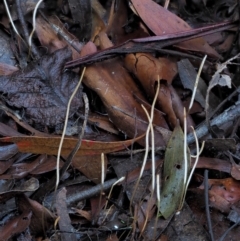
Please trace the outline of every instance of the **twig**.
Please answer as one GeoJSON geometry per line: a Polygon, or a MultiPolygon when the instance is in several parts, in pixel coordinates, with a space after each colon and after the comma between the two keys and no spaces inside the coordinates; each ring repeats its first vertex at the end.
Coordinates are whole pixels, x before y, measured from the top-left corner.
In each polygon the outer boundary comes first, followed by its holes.
{"type": "MultiPolygon", "coordinates": [[[[237,119],[240,115],[240,102],[236,102],[236,104],[230,107],[222,113],[213,119],[210,123],[211,126],[215,125],[219,127],[225,123],[233,121],[237,119]]],[[[204,123],[199,126],[196,130],[196,132],[198,139],[208,134],[209,132],[205,121],[204,123]]],[[[187,137],[188,144],[192,144],[194,141],[194,137],[193,133],[189,133],[187,137]]]]}
{"type": "Polygon", "coordinates": [[[67,204],[68,206],[76,202],[78,202],[82,200],[86,199],[99,194],[101,191],[105,191],[111,188],[111,186],[119,179],[115,178],[113,179],[111,179],[105,182],[104,181],[104,185],[100,184],[94,186],[83,191],[74,193],[74,195],[70,196],[68,196],[67,200],[67,204]]]}
{"type": "Polygon", "coordinates": [[[240,220],[239,218],[238,222],[237,222],[234,224],[224,232],[224,234],[220,237],[218,241],[224,241],[224,240],[229,232],[234,228],[240,224],[240,220]]]}
{"type": "Polygon", "coordinates": [[[236,55],[225,62],[219,65],[218,64],[218,68],[214,75],[213,75],[208,87],[206,97],[205,108],[206,118],[206,122],[208,129],[209,130],[211,134],[216,135],[212,128],[211,127],[209,113],[209,98],[211,89],[217,84],[214,84],[214,83],[220,74],[226,67],[228,64],[232,64],[230,63],[237,58],[239,58],[240,54],[238,54],[236,55]]]}
{"type": "MultiPolygon", "coordinates": [[[[110,153],[107,155],[114,156],[124,156],[131,155],[129,156],[133,155],[143,152],[147,151],[145,150],[147,149],[138,149],[131,151],[132,150],[122,151],[110,153]]],[[[155,153],[159,151],[164,151],[166,149],[163,145],[162,147],[155,147],[155,153]]],[[[153,150],[152,149],[152,147],[149,147],[149,151],[153,150]]]]}
{"type": "Polygon", "coordinates": [[[208,182],[208,170],[205,170],[204,173],[204,188],[205,204],[205,209],[207,218],[208,228],[211,239],[211,241],[214,241],[214,237],[212,227],[211,219],[210,215],[209,204],[208,189],[209,189],[208,182]]]}
{"type": "Polygon", "coordinates": [[[82,72],[80,79],[73,92],[69,100],[67,107],[66,115],[65,120],[64,127],[60,142],[57,156],[56,171],[56,181],[55,190],[56,192],[60,179],[60,175],[59,168],[61,152],[62,147],[64,138],[65,136],[67,125],[70,109],[71,104],[72,100],[77,92],[81,84],[86,68],[87,67],[85,67],[82,72]]]}

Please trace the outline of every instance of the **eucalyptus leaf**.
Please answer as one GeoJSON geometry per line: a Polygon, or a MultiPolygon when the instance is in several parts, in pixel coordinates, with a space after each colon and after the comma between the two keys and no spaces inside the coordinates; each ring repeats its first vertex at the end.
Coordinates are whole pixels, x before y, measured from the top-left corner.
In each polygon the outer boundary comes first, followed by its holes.
{"type": "MultiPolygon", "coordinates": [[[[174,130],[168,143],[165,154],[163,176],[163,183],[164,181],[163,188],[161,194],[160,207],[160,211],[163,217],[166,219],[172,215],[179,207],[182,204],[185,187],[184,180],[185,171],[184,152],[184,134],[180,126],[178,124],[174,130]]],[[[189,164],[190,157],[188,153],[187,177],[188,176],[189,170],[190,165],[189,164]]]]}

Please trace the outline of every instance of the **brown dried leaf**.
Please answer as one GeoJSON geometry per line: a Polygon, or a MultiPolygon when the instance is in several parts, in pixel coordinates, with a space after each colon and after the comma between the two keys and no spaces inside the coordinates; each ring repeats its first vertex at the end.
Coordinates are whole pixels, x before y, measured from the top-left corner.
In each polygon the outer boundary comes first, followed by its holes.
{"type": "MultiPolygon", "coordinates": [[[[227,178],[223,179],[209,179],[208,182],[210,187],[209,194],[210,204],[214,207],[218,209],[223,212],[229,212],[231,207],[234,205],[238,207],[239,207],[240,195],[240,181],[238,181],[232,178],[227,178]]],[[[199,188],[203,188],[202,186],[199,188]]]]}
{"type": "Polygon", "coordinates": [[[23,194],[22,194],[18,196],[16,201],[17,201],[19,211],[22,212],[31,212],[32,216],[31,220],[30,227],[32,234],[37,235],[44,233],[47,230],[51,227],[54,223],[55,216],[47,209],[43,206],[37,202],[28,198],[28,197],[23,194]]]}
{"type": "MultiPolygon", "coordinates": [[[[189,30],[192,28],[188,24],[176,15],[172,13],[158,4],[151,0],[131,0],[132,3],[137,13],[148,27],[157,35],[161,36],[160,35],[180,32],[185,30],[189,30]]],[[[178,47],[187,50],[204,53],[214,57],[220,58],[219,54],[211,47],[209,45],[202,37],[197,38],[182,42],[176,45],[178,47]]]]}
{"type": "Polygon", "coordinates": [[[7,75],[11,74],[16,71],[19,70],[17,67],[7,64],[3,63],[0,63],[0,75],[7,75]]]}
{"type": "Polygon", "coordinates": [[[25,211],[20,215],[16,217],[15,217],[4,225],[5,226],[0,227],[0,240],[2,241],[6,241],[8,240],[14,235],[22,232],[29,226],[31,219],[32,214],[31,211],[25,211]]]}
{"type": "MultiPolygon", "coordinates": [[[[11,166],[7,172],[1,175],[0,174],[0,179],[3,179],[22,178],[26,176],[30,173],[31,174],[40,174],[55,170],[56,166],[56,157],[53,156],[41,155],[31,162],[27,161],[26,162],[16,163],[12,165],[11,166]]],[[[63,163],[64,162],[60,161],[60,167],[62,167],[63,163]]]]}
{"type": "MultiPolygon", "coordinates": [[[[183,125],[183,105],[181,101],[176,92],[171,85],[172,80],[176,76],[177,72],[177,66],[175,61],[166,58],[162,58],[156,59],[152,55],[144,53],[139,53],[135,54],[130,54],[126,56],[125,61],[125,65],[127,69],[131,72],[138,78],[147,94],[153,100],[155,93],[155,84],[159,77],[161,82],[160,85],[160,89],[156,104],[157,108],[165,113],[167,117],[169,125],[174,129],[177,124],[177,119],[181,120],[180,121],[181,125],[183,125]],[[166,85],[162,80],[168,81],[166,85]]],[[[188,130],[190,130],[190,125],[195,126],[189,115],[188,114],[188,130]]]]}
{"type": "MultiPolygon", "coordinates": [[[[98,94],[106,108],[110,119],[117,127],[131,138],[144,134],[148,125],[148,121],[144,112],[139,102],[134,98],[133,94],[144,101],[147,102],[137,86],[127,71],[122,67],[120,59],[115,59],[110,61],[106,61],[89,66],[86,70],[85,74],[84,83],[98,94]]],[[[167,129],[168,127],[161,113],[155,112],[154,124],[167,129]]],[[[99,35],[100,41],[100,47],[105,48],[111,46],[105,34],[99,35]]],[[[162,137],[159,133],[155,134],[157,144],[161,146],[165,143],[162,137]]],[[[144,142],[140,143],[144,145],[144,142]]]]}
{"type": "Polygon", "coordinates": [[[48,17],[48,22],[47,22],[40,16],[39,15],[36,19],[36,33],[38,36],[39,41],[40,41],[42,46],[44,46],[48,49],[49,53],[53,53],[55,51],[59,49],[61,49],[67,46],[72,49],[72,58],[74,59],[80,57],[79,53],[82,48],[83,45],[78,41],[76,37],[69,32],[65,27],[63,23],[55,16],[52,16],[48,17]]]}
{"type": "MultiPolygon", "coordinates": [[[[101,154],[97,154],[99,155],[84,156],[80,156],[76,157],[75,156],[72,162],[73,167],[80,171],[81,172],[88,178],[95,183],[100,183],[101,181],[102,170],[101,159],[101,154]]],[[[104,158],[104,167],[105,173],[104,177],[106,174],[107,164],[107,162],[108,164],[106,155],[104,158]]]]}
{"type": "Polygon", "coordinates": [[[106,33],[111,39],[114,44],[117,45],[126,41],[130,39],[140,38],[148,36],[148,32],[143,30],[143,26],[134,26],[138,29],[133,29],[135,30],[134,32],[131,28],[129,32],[128,28],[130,27],[126,26],[128,22],[128,9],[127,2],[123,1],[118,1],[116,9],[116,0],[113,0],[112,3],[108,21],[106,33]]]}
{"type": "MultiPolygon", "coordinates": [[[[17,144],[19,151],[25,153],[44,154],[53,155],[57,155],[60,141],[61,137],[47,137],[27,136],[22,137],[10,137],[0,138],[0,142],[13,142],[17,144]]],[[[115,142],[104,142],[87,140],[83,140],[80,148],[74,157],[85,155],[94,155],[104,153],[108,153],[124,149],[135,141],[137,141],[143,137],[142,135],[134,140],[130,140],[115,142]]],[[[62,148],[61,155],[68,156],[76,144],[78,139],[72,138],[64,138],[63,146],[62,148]]]]}

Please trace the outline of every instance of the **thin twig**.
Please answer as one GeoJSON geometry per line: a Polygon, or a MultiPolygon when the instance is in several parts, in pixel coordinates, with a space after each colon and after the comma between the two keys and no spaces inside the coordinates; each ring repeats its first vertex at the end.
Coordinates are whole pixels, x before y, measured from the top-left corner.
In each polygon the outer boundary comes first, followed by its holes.
{"type": "Polygon", "coordinates": [[[104,183],[103,188],[101,184],[99,184],[87,189],[80,192],[77,192],[72,195],[69,195],[67,198],[67,204],[68,206],[74,203],[91,197],[97,195],[102,191],[106,191],[111,188],[112,185],[117,181],[118,181],[117,178],[112,179],[108,180],[104,183]]]}
{"type": "MultiPolygon", "coordinates": [[[[210,123],[211,126],[215,125],[219,127],[225,123],[227,123],[236,120],[240,115],[240,102],[236,102],[235,105],[234,105],[230,107],[222,113],[214,118],[210,123]]],[[[198,138],[200,138],[208,134],[209,133],[208,128],[206,124],[206,122],[205,122],[202,124],[195,130],[198,138]]],[[[187,137],[188,144],[192,144],[194,141],[194,137],[193,133],[189,133],[187,137]]]]}

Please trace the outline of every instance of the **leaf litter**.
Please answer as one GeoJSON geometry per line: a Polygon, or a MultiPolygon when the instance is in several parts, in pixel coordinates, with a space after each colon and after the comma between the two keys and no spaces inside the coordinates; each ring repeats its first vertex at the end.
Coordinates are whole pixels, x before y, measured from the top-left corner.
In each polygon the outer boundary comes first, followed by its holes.
{"type": "Polygon", "coordinates": [[[105,2],[96,0],[42,1],[21,1],[0,3],[1,38],[0,77],[0,151],[0,206],[0,240],[214,240],[238,240],[239,194],[239,118],[240,114],[239,93],[239,64],[238,3],[231,1],[225,3],[217,1],[169,1],[137,0],[126,1],[110,0],[105,2]],[[81,86],[73,97],[73,93],[79,81],[84,66],[86,69],[81,86]],[[63,141],[59,165],[56,164],[61,137],[63,141]],[[87,96],[90,111],[88,116],[84,110],[88,107],[83,96],[87,96]],[[206,54],[207,58],[201,70],[200,65],[206,54]],[[54,191],[56,180],[60,185],[54,191]],[[209,169],[209,177],[203,174],[209,169]],[[69,108],[70,97],[74,98],[69,108]],[[188,107],[193,97],[193,106],[188,107]],[[156,106],[152,104],[155,96],[156,106]],[[212,212],[203,211],[203,207],[212,212]],[[202,151],[199,147],[204,143],[202,151]]]}

